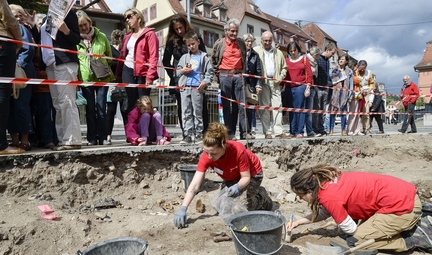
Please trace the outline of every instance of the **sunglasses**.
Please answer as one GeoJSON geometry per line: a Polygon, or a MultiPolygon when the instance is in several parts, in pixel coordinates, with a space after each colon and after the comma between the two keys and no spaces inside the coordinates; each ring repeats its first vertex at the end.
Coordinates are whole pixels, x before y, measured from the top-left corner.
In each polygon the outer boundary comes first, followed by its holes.
{"type": "Polygon", "coordinates": [[[131,13],[129,14],[126,16],[125,16],[124,20],[126,21],[130,19],[137,14],[135,13],[131,13]]]}

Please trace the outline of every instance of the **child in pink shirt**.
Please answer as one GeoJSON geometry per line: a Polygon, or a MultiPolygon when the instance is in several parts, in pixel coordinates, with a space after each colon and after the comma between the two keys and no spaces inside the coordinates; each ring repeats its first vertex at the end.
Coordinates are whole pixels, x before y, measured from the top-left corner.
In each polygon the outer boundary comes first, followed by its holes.
{"type": "Polygon", "coordinates": [[[126,136],[128,141],[133,145],[140,146],[144,146],[148,144],[152,144],[154,141],[158,145],[166,145],[170,144],[171,138],[169,134],[163,125],[162,126],[161,116],[159,112],[153,110],[151,98],[147,96],[143,96],[138,99],[136,103],[136,107],[128,114],[128,122],[125,127],[126,136]]]}

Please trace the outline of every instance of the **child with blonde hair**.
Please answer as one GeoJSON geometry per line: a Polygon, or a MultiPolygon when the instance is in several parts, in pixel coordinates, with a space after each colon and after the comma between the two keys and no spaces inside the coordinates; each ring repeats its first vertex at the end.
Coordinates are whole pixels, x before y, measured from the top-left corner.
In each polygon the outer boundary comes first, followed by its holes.
{"type": "Polygon", "coordinates": [[[166,145],[170,144],[171,138],[165,127],[162,125],[161,116],[159,112],[153,110],[152,101],[149,96],[142,96],[137,100],[136,105],[128,115],[128,122],[125,127],[125,130],[128,143],[129,142],[133,145],[140,146],[144,146],[148,144],[152,144],[154,142],[158,145],[166,145]]]}

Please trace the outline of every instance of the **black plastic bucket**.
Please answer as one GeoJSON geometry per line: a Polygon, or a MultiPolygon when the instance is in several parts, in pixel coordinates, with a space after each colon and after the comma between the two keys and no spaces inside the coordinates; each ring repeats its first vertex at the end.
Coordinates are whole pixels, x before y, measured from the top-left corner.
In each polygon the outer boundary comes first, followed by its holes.
{"type": "Polygon", "coordinates": [[[279,252],[283,246],[283,241],[285,238],[286,233],[285,228],[286,218],[278,211],[274,212],[262,211],[249,211],[234,215],[228,220],[228,225],[232,233],[237,255],[268,255],[279,254],[279,252]],[[282,237],[282,232],[284,229],[284,237],[282,237]],[[249,230],[241,230],[246,227],[249,230]]]}
{"type": "Polygon", "coordinates": [[[182,182],[182,186],[185,192],[186,192],[193,178],[196,171],[197,165],[195,164],[185,164],[183,165],[179,165],[178,168],[180,171],[182,182]]]}
{"type": "Polygon", "coordinates": [[[138,238],[130,237],[119,237],[121,238],[116,238],[104,241],[100,243],[95,244],[91,246],[82,252],[80,251],[77,252],[77,255],[144,255],[146,250],[148,247],[148,242],[144,240],[138,238]]]}

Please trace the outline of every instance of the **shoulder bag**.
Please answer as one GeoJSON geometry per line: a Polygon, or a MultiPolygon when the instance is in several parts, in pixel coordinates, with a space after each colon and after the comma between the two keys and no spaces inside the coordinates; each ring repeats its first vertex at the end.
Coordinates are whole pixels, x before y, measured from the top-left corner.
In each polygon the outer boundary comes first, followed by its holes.
{"type": "Polygon", "coordinates": [[[258,104],[258,94],[254,92],[250,86],[250,84],[246,84],[245,86],[245,90],[246,100],[249,104],[253,105],[258,104]]]}
{"type": "Polygon", "coordinates": [[[126,89],[123,87],[115,87],[111,92],[110,97],[112,102],[117,102],[126,99],[127,97],[126,89]]]}
{"type": "Polygon", "coordinates": [[[96,78],[99,79],[105,79],[109,77],[111,73],[110,72],[110,68],[103,62],[99,59],[94,59],[93,57],[90,61],[90,67],[91,71],[96,78]]]}
{"type": "MultiPolygon", "coordinates": [[[[308,83],[304,93],[305,98],[309,97],[310,95],[310,86],[308,83]]],[[[303,56],[304,60],[303,63],[304,61],[304,67],[306,79],[305,77],[305,84],[307,81],[308,75],[306,69],[306,58],[307,57],[303,56]]]]}
{"type": "MultiPolygon", "coordinates": [[[[19,89],[21,89],[26,88],[27,84],[25,83],[13,83],[12,94],[15,99],[18,99],[19,95],[19,89]]],[[[16,62],[15,77],[16,78],[27,78],[26,74],[22,67],[17,63],[16,62]]]]}

